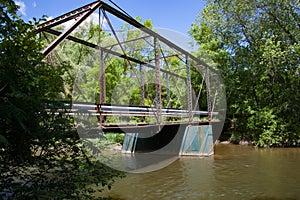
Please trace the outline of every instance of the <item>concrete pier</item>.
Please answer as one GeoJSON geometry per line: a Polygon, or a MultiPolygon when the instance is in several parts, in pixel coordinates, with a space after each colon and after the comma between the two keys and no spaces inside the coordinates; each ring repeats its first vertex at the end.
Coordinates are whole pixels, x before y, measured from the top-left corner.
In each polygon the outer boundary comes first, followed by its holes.
{"type": "Polygon", "coordinates": [[[124,153],[153,153],[157,152],[161,154],[188,156],[209,156],[214,153],[213,148],[213,142],[212,125],[186,125],[181,124],[181,125],[164,126],[161,130],[152,131],[140,133],[137,132],[133,133],[126,133],[123,144],[122,151],[124,153]]]}

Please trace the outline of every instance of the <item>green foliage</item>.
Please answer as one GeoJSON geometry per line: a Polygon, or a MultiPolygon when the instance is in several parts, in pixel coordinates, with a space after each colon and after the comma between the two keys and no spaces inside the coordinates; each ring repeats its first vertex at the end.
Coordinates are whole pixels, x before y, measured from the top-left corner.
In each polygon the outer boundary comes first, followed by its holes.
{"type": "Polygon", "coordinates": [[[152,24],[151,20],[147,20],[144,22],[144,26],[151,29],[153,28],[153,24],[152,24]]]}
{"type": "Polygon", "coordinates": [[[16,15],[17,8],[13,1],[1,1],[0,8],[0,61],[0,177],[0,193],[11,199],[63,199],[74,199],[91,198],[94,191],[105,187],[111,187],[114,177],[121,176],[121,173],[108,168],[95,160],[84,151],[77,134],[74,130],[72,118],[61,113],[57,115],[57,108],[63,108],[64,104],[54,101],[64,96],[65,76],[71,67],[63,63],[54,67],[44,62],[41,52],[41,42],[35,37],[35,23],[26,23],[16,15]],[[102,185],[97,188],[97,184],[102,185]]]}
{"type": "Polygon", "coordinates": [[[266,107],[258,111],[252,111],[252,116],[248,118],[248,124],[247,122],[248,127],[251,131],[251,133],[257,146],[264,147],[275,145],[281,142],[282,140],[281,136],[280,135],[281,132],[284,128],[284,126],[279,123],[279,119],[277,119],[272,109],[266,107]]]}
{"type": "Polygon", "coordinates": [[[110,142],[117,144],[123,144],[124,139],[125,135],[126,134],[112,133],[106,133],[105,136],[110,142]]]}
{"type": "Polygon", "coordinates": [[[284,145],[299,145],[300,139],[299,129],[300,111],[300,100],[299,87],[300,83],[299,64],[300,47],[299,16],[299,4],[295,1],[282,0],[278,1],[256,1],[252,0],[245,3],[241,1],[221,1],[209,0],[201,15],[192,26],[190,32],[201,46],[198,53],[200,57],[208,57],[221,71],[226,87],[228,110],[228,120],[224,131],[233,131],[233,138],[247,139],[252,140],[259,146],[284,145]]]}

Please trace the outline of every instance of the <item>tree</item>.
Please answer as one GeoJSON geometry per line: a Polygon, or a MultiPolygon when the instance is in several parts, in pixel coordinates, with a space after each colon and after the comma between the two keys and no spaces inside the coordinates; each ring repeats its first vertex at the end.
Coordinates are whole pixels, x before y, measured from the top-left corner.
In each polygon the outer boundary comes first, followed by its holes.
{"type": "Polygon", "coordinates": [[[281,0],[277,1],[270,0],[266,1],[250,1],[246,3],[239,1],[226,1],[208,0],[206,7],[192,27],[190,32],[201,45],[201,49],[207,52],[222,71],[226,86],[228,107],[228,118],[231,124],[227,123],[227,132],[230,127],[235,130],[232,139],[237,140],[246,139],[253,140],[257,146],[286,145],[298,145],[300,140],[299,134],[300,108],[299,87],[300,83],[299,64],[300,47],[299,40],[300,34],[299,29],[300,19],[299,14],[300,8],[296,1],[281,0]]]}
{"type": "Polygon", "coordinates": [[[64,104],[54,103],[64,94],[64,75],[70,68],[69,64],[63,63],[54,67],[44,62],[41,52],[41,42],[35,36],[35,25],[39,21],[26,23],[16,14],[17,8],[13,1],[0,1],[0,61],[0,144],[0,192],[3,198],[18,199],[41,198],[46,199],[55,197],[59,199],[74,198],[89,198],[93,191],[91,184],[101,184],[110,188],[114,177],[122,174],[112,170],[95,160],[83,149],[79,139],[72,126],[72,118],[63,114],[56,114],[58,108],[63,108],[64,104]]]}

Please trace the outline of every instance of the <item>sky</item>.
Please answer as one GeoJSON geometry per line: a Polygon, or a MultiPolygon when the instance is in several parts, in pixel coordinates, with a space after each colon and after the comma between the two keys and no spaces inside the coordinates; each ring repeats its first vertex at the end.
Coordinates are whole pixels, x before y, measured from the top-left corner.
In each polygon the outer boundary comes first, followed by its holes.
{"type": "MultiPolygon", "coordinates": [[[[181,33],[187,35],[192,23],[194,22],[197,16],[204,6],[206,0],[136,0],[113,0],[114,4],[115,3],[133,17],[140,16],[144,20],[150,19],[152,21],[154,28],[163,28],[173,30],[181,33]]],[[[15,0],[16,4],[20,6],[19,12],[24,20],[29,20],[34,17],[38,19],[45,15],[51,18],[53,18],[75,9],[90,3],[94,1],[94,0],[22,0],[15,0]]],[[[103,0],[104,2],[109,3],[109,0],[103,0]]]]}

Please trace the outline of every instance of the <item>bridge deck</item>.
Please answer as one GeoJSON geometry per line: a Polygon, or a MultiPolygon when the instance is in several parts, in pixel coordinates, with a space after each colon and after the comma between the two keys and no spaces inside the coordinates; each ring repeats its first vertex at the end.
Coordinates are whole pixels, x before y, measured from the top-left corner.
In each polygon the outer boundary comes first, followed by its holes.
{"type": "Polygon", "coordinates": [[[202,121],[186,122],[167,122],[163,124],[125,124],[105,124],[101,127],[103,132],[125,133],[130,133],[128,132],[135,133],[142,133],[151,131],[153,132],[157,132],[164,127],[172,127],[176,126],[177,127],[181,126],[185,127],[189,125],[208,125],[217,121],[210,122],[212,121],[205,120],[207,121],[203,120],[202,121]]]}

